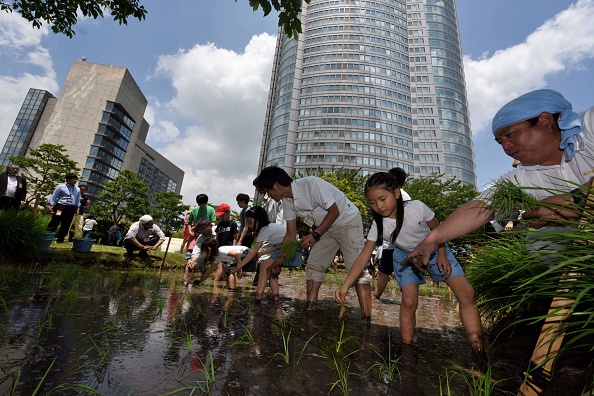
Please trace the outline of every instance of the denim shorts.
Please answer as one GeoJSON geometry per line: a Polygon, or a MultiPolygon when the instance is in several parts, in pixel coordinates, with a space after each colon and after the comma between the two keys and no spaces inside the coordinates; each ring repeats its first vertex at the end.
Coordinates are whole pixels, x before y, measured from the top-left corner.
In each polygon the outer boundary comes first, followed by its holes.
{"type": "MultiPolygon", "coordinates": [[[[401,262],[406,259],[408,253],[398,248],[395,248],[393,254],[393,264],[395,276],[400,286],[400,290],[404,285],[415,284],[417,285],[426,283],[424,273],[422,273],[418,270],[412,264],[400,265],[401,262]]],[[[434,281],[442,282],[454,276],[465,276],[464,271],[451,251],[449,247],[446,246],[446,254],[452,268],[452,272],[448,278],[441,274],[437,262],[437,251],[432,255],[429,262],[432,265],[426,269],[426,270],[434,281]]]]}

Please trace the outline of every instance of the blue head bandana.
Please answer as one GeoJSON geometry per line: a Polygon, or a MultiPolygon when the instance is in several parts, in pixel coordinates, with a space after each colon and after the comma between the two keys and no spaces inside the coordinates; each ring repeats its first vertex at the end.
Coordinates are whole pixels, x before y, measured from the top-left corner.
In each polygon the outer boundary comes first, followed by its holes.
{"type": "Polygon", "coordinates": [[[557,91],[546,89],[531,91],[511,101],[502,107],[496,114],[492,123],[492,130],[494,135],[499,129],[507,126],[536,117],[545,112],[552,114],[560,113],[558,121],[558,125],[561,132],[560,149],[565,150],[566,161],[569,161],[573,156],[575,151],[583,148],[583,142],[580,136],[576,136],[581,131],[582,127],[578,114],[572,111],[572,105],[557,91]]]}

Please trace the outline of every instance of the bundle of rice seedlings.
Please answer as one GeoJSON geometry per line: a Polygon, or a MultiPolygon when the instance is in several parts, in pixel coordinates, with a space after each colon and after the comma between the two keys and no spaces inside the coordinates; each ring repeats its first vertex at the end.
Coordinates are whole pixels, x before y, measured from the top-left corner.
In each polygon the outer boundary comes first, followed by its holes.
{"type": "Polygon", "coordinates": [[[301,245],[301,241],[286,241],[282,244],[280,252],[275,261],[269,269],[270,275],[275,276],[279,275],[285,263],[292,263],[296,256],[297,250],[301,245]]]}
{"type": "Polygon", "coordinates": [[[525,211],[537,208],[541,204],[538,200],[526,192],[529,188],[520,186],[507,179],[503,179],[496,182],[495,186],[492,188],[490,196],[489,195],[491,209],[495,212],[497,220],[513,220],[517,219],[517,215],[513,219],[512,213],[520,211],[525,211]]]}

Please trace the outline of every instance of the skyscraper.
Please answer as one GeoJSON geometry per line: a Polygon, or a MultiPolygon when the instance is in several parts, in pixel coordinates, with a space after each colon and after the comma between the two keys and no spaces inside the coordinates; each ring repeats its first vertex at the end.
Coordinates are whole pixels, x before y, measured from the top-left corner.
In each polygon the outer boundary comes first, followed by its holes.
{"type": "Polygon", "coordinates": [[[24,102],[0,155],[0,164],[7,165],[11,156],[25,155],[29,148],[35,148],[44,143],[64,145],[67,154],[82,170],[81,182],[88,185],[88,195],[96,197],[105,184],[115,179],[122,170],[129,170],[138,174],[138,178],[148,184],[150,195],[162,191],[180,192],[184,174],[182,170],[145,143],[149,128],[144,113],[148,102],[127,68],[76,60],[71,68],[58,98],[46,91],[31,88],[24,102]]]}
{"type": "Polygon", "coordinates": [[[278,165],[293,173],[335,168],[361,169],[364,175],[398,166],[414,177],[436,173],[457,178],[468,184],[476,184],[475,170],[461,51],[454,0],[373,0],[314,0],[303,4],[302,20],[303,32],[296,41],[279,32],[271,82],[259,167],[278,165]]]}

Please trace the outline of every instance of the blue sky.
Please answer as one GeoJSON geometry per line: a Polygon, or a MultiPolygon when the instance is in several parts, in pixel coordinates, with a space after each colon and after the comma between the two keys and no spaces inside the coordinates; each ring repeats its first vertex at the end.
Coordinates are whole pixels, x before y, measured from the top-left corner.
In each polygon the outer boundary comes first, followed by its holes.
{"type": "MultiPolygon", "coordinates": [[[[0,13],[0,142],[4,142],[28,89],[32,87],[49,90],[57,96],[73,61],[85,56],[89,61],[127,67],[150,102],[145,117],[151,125],[147,142],[186,171],[182,192],[186,204],[193,204],[196,193],[207,193],[213,203],[227,202],[236,211],[235,197],[238,192],[253,193],[251,184],[256,172],[277,30],[277,19],[274,14],[264,18],[261,11],[253,12],[246,1],[220,0],[172,0],[165,2],[144,2],[149,12],[144,22],[131,21],[128,26],[120,26],[108,18],[104,20],[80,19],[73,39],[51,33],[46,25],[37,31],[16,14],[0,13]]],[[[458,0],[457,6],[472,124],[479,188],[510,168],[511,161],[494,142],[489,127],[490,120],[501,105],[516,96],[530,90],[545,87],[560,90],[581,111],[594,104],[591,94],[594,90],[594,1],[532,0],[515,1],[507,0],[458,0]]]]}

